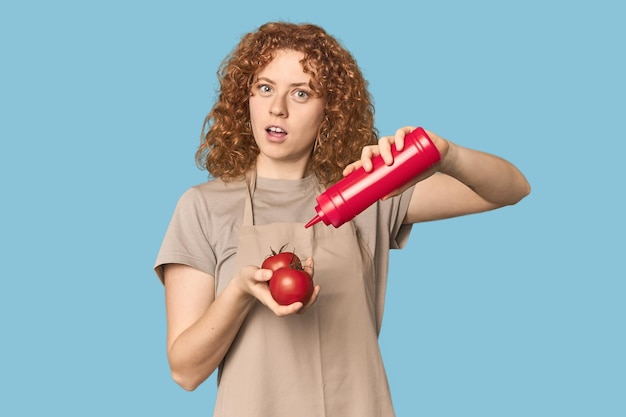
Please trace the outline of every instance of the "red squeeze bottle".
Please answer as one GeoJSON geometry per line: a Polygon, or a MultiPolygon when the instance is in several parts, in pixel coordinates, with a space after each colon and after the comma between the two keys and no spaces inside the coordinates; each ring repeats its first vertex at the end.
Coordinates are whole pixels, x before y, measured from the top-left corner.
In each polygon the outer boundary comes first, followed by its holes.
{"type": "Polygon", "coordinates": [[[378,200],[404,185],[437,163],[441,157],[436,147],[423,129],[420,126],[405,136],[403,151],[397,151],[394,145],[391,149],[394,161],[391,165],[386,165],[381,156],[372,157],[373,169],[368,173],[361,167],[351,173],[330,187],[316,198],[318,204],[315,208],[317,215],[303,227],[307,228],[321,221],[326,225],[332,224],[336,228],[352,219],[378,200]]]}

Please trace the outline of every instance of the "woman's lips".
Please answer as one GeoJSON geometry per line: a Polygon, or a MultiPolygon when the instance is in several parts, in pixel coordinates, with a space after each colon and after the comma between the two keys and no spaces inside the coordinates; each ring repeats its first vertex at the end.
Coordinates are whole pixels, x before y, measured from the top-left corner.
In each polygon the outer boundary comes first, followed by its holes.
{"type": "Polygon", "coordinates": [[[267,128],[266,127],[266,132],[268,140],[272,142],[278,143],[282,142],[286,139],[287,135],[287,132],[282,128],[278,126],[271,126],[267,128]]]}

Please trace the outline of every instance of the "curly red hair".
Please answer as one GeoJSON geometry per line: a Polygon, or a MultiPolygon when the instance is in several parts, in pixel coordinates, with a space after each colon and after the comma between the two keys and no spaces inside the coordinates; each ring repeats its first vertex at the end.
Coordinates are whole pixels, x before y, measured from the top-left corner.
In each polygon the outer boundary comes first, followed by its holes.
{"type": "Polygon", "coordinates": [[[311,75],[311,88],[325,100],[324,116],[309,163],[309,169],[313,171],[322,184],[329,185],[341,179],[343,168],[348,164],[360,158],[362,147],[377,142],[378,132],[374,125],[374,109],[366,82],[354,58],[337,40],[320,27],[310,24],[296,24],[284,22],[273,22],[262,25],[257,31],[244,35],[240,42],[221,64],[217,73],[220,84],[219,97],[205,120],[201,136],[201,144],[196,153],[196,162],[199,167],[207,170],[214,177],[218,177],[226,181],[241,178],[254,164],[259,151],[251,131],[248,101],[255,75],[271,61],[278,50],[288,49],[304,53],[302,62],[304,70],[311,75]]]}

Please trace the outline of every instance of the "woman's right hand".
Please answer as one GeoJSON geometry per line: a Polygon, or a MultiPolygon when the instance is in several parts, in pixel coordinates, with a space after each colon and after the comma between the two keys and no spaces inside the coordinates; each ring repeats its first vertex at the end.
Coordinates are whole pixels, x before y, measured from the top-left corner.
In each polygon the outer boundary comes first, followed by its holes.
{"type": "MultiPolygon", "coordinates": [[[[278,304],[273,298],[269,289],[269,282],[273,274],[272,270],[264,269],[251,265],[243,268],[235,279],[235,283],[239,289],[254,298],[258,300],[271,310],[278,316],[285,316],[297,313],[301,313],[314,304],[317,299],[320,289],[319,285],[315,285],[313,294],[306,305],[301,302],[296,302],[286,306],[278,304]]],[[[304,263],[304,270],[313,277],[314,271],[312,258],[307,258],[304,263]]]]}

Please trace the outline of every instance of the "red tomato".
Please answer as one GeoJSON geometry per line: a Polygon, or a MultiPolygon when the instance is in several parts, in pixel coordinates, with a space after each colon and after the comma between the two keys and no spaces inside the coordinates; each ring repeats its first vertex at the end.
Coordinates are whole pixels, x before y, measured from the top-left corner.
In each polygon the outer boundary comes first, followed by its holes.
{"type": "Polygon", "coordinates": [[[261,269],[269,269],[275,271],[281,268],[288,267],[295,269],[302,269],[301,260],[295,253],[287,251],[283,252],[283,250],[286,246],[285,244],[277,253],[273,250],[271,250],[272,254],[266,258],[262,264],[261,269]]]}
{"type": "Polygon", "coordinates": [[[313,281],[311,275],[302,269],[295,269],[287,267],[283,267],[274,271],[273,275],[269,282],[269,288],[272,295],[278,304],[284,305],[288,305],[299,301],[306,304],[311,297],[314,289],[313,281]]]}

